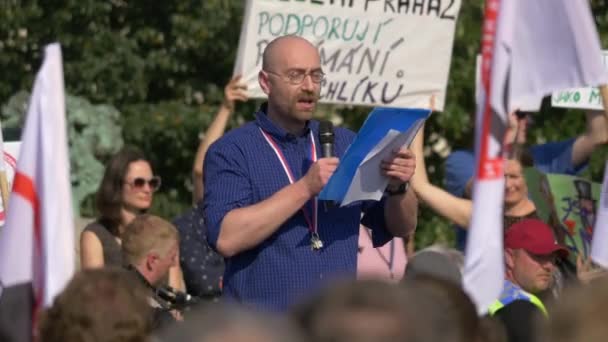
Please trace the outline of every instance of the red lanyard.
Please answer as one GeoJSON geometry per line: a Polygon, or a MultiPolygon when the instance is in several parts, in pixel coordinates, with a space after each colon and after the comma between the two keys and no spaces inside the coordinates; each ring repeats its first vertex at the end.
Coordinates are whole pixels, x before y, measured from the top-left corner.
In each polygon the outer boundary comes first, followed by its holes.
{"type": "MultiPolygon", "coordinates": [[[[295,182],[295,179],[287,161],[278,145],[273,138],[262,129],[260,127],[260,131],[270,146],[274,151],[281,164],[288,179],[291,185],[295,182]]],[[[313,201],[313,212],[312,217],[308,214],[308,210],[303,205],[302,210],[310,232],[313,237],[315,236],[318,238],[317,222],[318,204],[316,196],[313,201]]],[[[312,131],[310,131],[310,137],[311,145],[310,158],[313,163],[317,161],[317,154],[315,140],[312,131]]]]}

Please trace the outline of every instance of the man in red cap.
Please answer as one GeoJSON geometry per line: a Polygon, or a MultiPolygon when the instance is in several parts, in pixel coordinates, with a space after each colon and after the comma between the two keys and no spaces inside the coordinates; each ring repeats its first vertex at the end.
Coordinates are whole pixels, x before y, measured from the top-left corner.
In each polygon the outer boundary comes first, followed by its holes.
{"type": "Polygon", "coordinates": [[[537,219],[524,219],[512,225],[505,233],[505,283],[500,297],[489,309],[490,314],[500,319],[504,324],[510,341],[533,341],[535,336],[534,327],[534,316],[540,313],[547,316],[546,308],[537,295],[551,287],[556,266],[555,262],[557,257],[567,257],[569,251],[564,247],[558,244],[550,227],[542,221],[537,219]]]}

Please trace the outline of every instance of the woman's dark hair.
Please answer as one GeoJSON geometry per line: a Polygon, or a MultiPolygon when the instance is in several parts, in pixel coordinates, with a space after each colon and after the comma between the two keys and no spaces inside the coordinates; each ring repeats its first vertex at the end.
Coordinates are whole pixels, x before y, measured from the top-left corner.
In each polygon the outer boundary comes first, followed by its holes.
{"type": "Polygon", "coordinates": [[[96,205],[100,218],[97,220],[111,232],[116,234],[121,221],[122,192],[126,174],[131,163],[137,161],[147,161],[142,152],[136,148],[130,147],[125,147],[113,156],[106,166],[104,175],[96,194],[96,205]]]}
{"type": "Polygon", "coordinates": [[[529,149],[522,144],[513,144],[509,147],[511,148],[508,159],[517,161],[521,164],[522,168],[530,167],[534,167],[534,162],[533,157],[529,149]]]}

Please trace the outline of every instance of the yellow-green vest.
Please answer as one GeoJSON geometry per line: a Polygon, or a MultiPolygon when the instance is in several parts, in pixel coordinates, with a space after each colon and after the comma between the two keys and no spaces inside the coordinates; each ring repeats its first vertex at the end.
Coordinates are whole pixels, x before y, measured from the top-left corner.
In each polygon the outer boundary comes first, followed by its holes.
{"type": "Polygon", "coordinates": [[[499,310],[505,306],[517,300],[525,300],[530,302],[536,306],[547,318],[548,316],[547,310],[544,305],[540,299],[536,296],[530,293],[525,291],[518,286],[507,280],[505,281],[502,292],[500,298],[493,303],[489,308],[489,314],[492,316],[499,310]]]}

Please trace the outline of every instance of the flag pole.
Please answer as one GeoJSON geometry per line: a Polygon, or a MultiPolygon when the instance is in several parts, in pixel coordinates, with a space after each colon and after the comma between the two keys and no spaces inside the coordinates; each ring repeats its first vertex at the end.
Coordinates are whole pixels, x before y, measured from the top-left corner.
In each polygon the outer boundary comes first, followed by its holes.
{"type": "Polygon", "coordinates": [[[6,165],[4,159],[4,143],[2,131],[2,125],[0,120],[0,193],[2,201],[2,204],[5,215],[6,215],[8,207],[9,189],[7,176],[6,171],[6,165]]]}
{"type": "Polygon", "coordinates": [[[604,111],[604,114],[606,118],[607,121],[608,119],[608,85],[600,85],[599,88],[600,93],[602,98],[604,111]]]}
{"type": "Polygon", "coordinates": [[[3,171],[0,171],[0,192],[2,200],[4,210],[6,213],[8,206],[9,191],[7,175],[5,170],[1,170],[3,171]]]}

